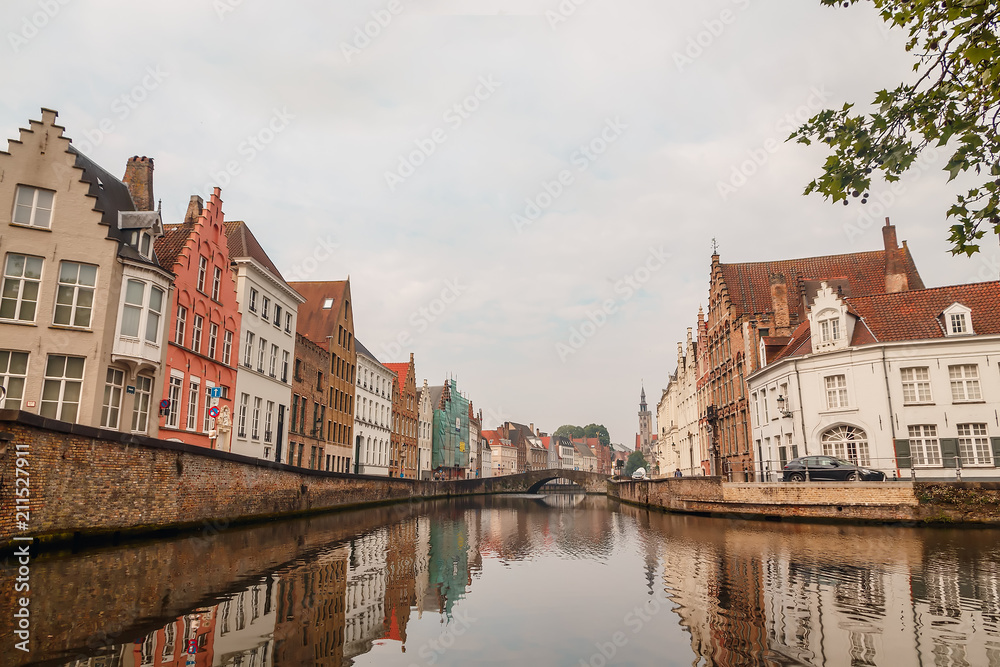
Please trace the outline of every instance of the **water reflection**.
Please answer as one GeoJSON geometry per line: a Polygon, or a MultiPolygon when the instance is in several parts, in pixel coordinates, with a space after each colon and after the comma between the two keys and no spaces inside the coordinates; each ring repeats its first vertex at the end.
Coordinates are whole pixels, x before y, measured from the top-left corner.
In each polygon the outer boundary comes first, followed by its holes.
{"type": "MultiPolygon", "coordinates": [[[[103,652],[66,628],[47,648],[37,645],[31,659],[80,666],[230,665],[234,666],[495,664],[590,665],[1000,665],[1000,548],[997,531],[773,524],[652,513],[591,496],[555,494],[548,496],[449,501],[384,510],[332,515],[267,527],[227,531],[203,551],[204,563],[241,561],[257,573],[223,565],[230,579],[207,578],[199,591],[194,577],[173,588],[152,580],[148,589],[212,600],[168,617],[136,613],[103,652]],[[71,661],[53,659],[68,652],[89,654],[71,661]]],[[[191,547],[186,539],[75,556],[41,559],[35,564],[41,578],[113,567],[123,561],[146,564],[118,573],[123,590],[133,578],[186,576],[162,565],[184,563],[191,547]]],[[[90,602],[84,597],[61,597],[54,587],[39,602],[34,635],[59,627],[57,609],[68,606],[86,618],[101,616],[113,623],[127,621],[127,607],[137,611],[136,600],[90,602]]]]}

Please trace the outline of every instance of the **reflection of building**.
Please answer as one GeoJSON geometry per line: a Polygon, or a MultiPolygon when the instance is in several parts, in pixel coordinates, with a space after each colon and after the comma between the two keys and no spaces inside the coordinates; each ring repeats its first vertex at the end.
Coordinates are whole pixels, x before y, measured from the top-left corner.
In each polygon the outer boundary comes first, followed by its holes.
{"type": "Polygon", "coordinates": [[[405,650],[407,624],[409,620],[411,607],[416,604],[416,596],[414,574],[417,563],[417,525],[414,519],[388,527],[386,562],[385,595],[383,625],[383,637],[399,642],[405,650]]]}
{"type": "Polygon", "coordinates": [[[265,580],[233,595],[216,607],[216,617],[214,645],[217,665],[242,665],[251,664],[261,667],[270,667],[273,663],[274,637],[278,588],[275,577],[269,577],[265,580]]]}
{"type": "Polygon", "coordinates": [[[349,546],[349,578],[346,595],[345,657],[351,657],[369,651],[374,640],[382,637],[385,612],[387,537],[387,531],[383,528],[351,540],[349,546]]]}
{"type": "Polygon", "coordinates": [[[469,575],[469,554],[468,550],[469,534],[468,525],[464,517],[452,518],[439,517],[431,523],[429,539],[429,586],[428,593],[437,601],[434,608],[450,618],[455,601],[464,597],[469,575]]]}
{"type": "MultiPolygon", "coordinates": [[[[346,653],[345,620],[345,594],[348,578],[348,549],[341,546],[324,552],[305,564],[281,574],[277,585],[276,618],[274,629],[274,665],[308,665],[339,667],[346,653]]],[[[244,662],[239,664],[257,664],[244,662]]]]}
{"type": "Polygon", "coordinates": [[[216,615],[218,606],[194,611],[166,624],[163,628],[150,633],[134,644],[131,664],[126,660],[123,664],[137,667],[181,667],[185,666],[210,667],[215,664],[225,664],[215,662],[216,615]]]}

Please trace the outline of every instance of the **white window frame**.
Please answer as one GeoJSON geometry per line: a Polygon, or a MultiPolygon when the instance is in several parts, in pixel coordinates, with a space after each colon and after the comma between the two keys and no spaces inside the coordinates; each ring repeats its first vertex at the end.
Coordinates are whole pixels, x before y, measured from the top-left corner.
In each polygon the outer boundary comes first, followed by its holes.
{"type": "Polygon", "coordinates": [[[921,367],[913,367],[901,368],[900,372],[904,405],[910,405],[929,404],[933,402],[933,396],[931,388],[929,367],[923,366],[921,367]]]}
{"type": "Polygon", "coordinates": [[[940,438],[935,424],[908,425],[909,444],[912,463],[913,467],[942,467],[942,454],[940,446],[940,438]]]}
{"type": "Polygon", "coordinates": [[[191,348],[194,352],[201,353],[201,342],[204,325],[204,317],[198,314],[194,314],[192,326],[192,337],[191,348]]]}
{"type": "Polygon", "coordinates": [[[232,365],[231,361],[233,334],[232,330],[225,330],[223,340],[223,362],[228,365],[232,365]]]}
{"type": "Polygon", "coordinates": [[[188,385],[186,430],[191,431],[197,431],[198,411],[198,401],[200,389],[200,378],[191,376],[188,385]]]}
{"type": "Polygon", "coordinates": [[[222,271],[219,267],[215,267],[213,273],[213,280],[212,293],[211,298],[218,303],[220,294],[222,271]]]}
{"type": "Polygon", "coordinates": [[[272,378],[276,378],[277,368],[277,354],[279,349],[277,345],[272,343],[271,346],[271,350],[269,362],[269,376],[272,378]]]}
{"type": "Polygon", "coordinates": [[[11,221],[14,225],[47,229],[51,229],[52,215],[54,209],[55,191],[37,187],[19,184],[16,189],[11,221]],[[48,208],[40,204],[39,199],[40,193],[47,193],[49,197],[48,208]],[[22,194],[30,194],[31,203],[25,203],[22,194]],[[24,208],[29,210],[27,223],[23,218],[24,208]],[[41,222],[38,213],[45,211],[44,222],[41,222]]]}
{"type": "Polygon", "coordinates": [[[248,311],[256,313],[257,311],[257,298],[258,292],[254,287],[249,288],[248,311]]]}
{"type": "Polygon", "coordinates": [[[69,355],[61,355],[49,354],[46,359],[46,363],[42,394],[42,399],[39,406],[39,415],[76,423],[79,416],[79,408],[83,391],[83,382],[86,372],[86,358],[69,355]],[[79,359],[81,363],[80,377],[66,375],[70,359],[79,359]],[[63,358],[63,372],[59,375],[50,375],[49,367],[54,358],[63,358]],[[76,384],[77,397],[76,401],[67,400],[67,388],[76,384]],[[43,398],[48,392],[49,387],[57,388],[58,398],[54,401],[43,398]],[[54,414],[48,414],[47,405],[54,405],[54,414]],[[73,406],[71,415],[67,414],[67,406],[73,406]],[[67,419],[70,415],[73,419],[67,419]]]}
{"type": "Polygon", "coordinates": [[[261,311],[260,315],[265,321],[269,321],[270,305],[270,299],[266,295],[261,297],[261,311]]]}
{"type": "Polygon", "coordinates": [[[249,400],[249,395],[246,393],[241,393],[241,398],[239,407],[237,424],[238,426],[237,437],[241,439],[247,439],[246,429],[247,415],[249,400]]]}
{"type": "Polygon", "coordinates": [[[289,365],[290,353],[286,350],[282,350],[282,365],[281,382],[288,382],[289,365]]]}
{"type": "Polygon", "coordinates": [[[260,434],[259,429],[260,425],[260,415],[262,403],[262,397],[254,397],[253,411],[251,418],[251,440],[260,440],[260,434]]]}
{"type": "Polygon", "coordinates": [[[211,426],[210,421],[212,418],[209,413],[212,406],[211,401],[211,391],[216,385],[212,382],[206,380],[205,385],[205,396],[203,424],[203,431],[207,433],[211,430],[211,426]]]}
{"type": "Polygon", "coordinates": [[[173,428],[177,428],[179,424],[181,393],[183,389],[184,378],[183,373],[176,371],[172,371],[168,383],[168,392],[167,397],[169,404],[165,422],[166,427],[173,428]]]}
{"type": "Polygon", "coordinates": [[[292,313],[285,313],[285,319],[284,332],[291,334],[292,332],[292,313]]]}
{"type": "Polygon", "coordinates": [[[991,443],[986,422],[978,423],[961,423],[957,425],[959,452],[963,467],[970,466],[993,466],[993,460],[991,443]]]}
{"type": "Polygon", "coordinates": [[[2,320],[34,323],[36,318],[41,282],[43,277],[44,263],[44,258],[20,253],[8,253],[5,258],[3,279],[0,285],[0,310],[5,302],[14,301],[14,311],[12,317],[0,317],[2,320]],[[38,269],[38,278],[26,277],[30,261],[37,261],[38,269]],[[21,258],[23,262],[20,274],[16,274],[12,272],[11,264],[14,258],[21,258]],[[2,296],[10,291],[8,285],[10,281],[17,281],[16,295],[10,296],[2,296]],[[31,316],[25,317],[24,312],[26,304],[30,304],[31,316]],[[25,293],[34,291],[34,298],[26,298],[25,293]],[[33,289],[28,287],[33,284],[33,289]]]}
{"type": "Polygon", "coordinates": [[[206,257],[202,255],[199,255],[199,264],[197,280],[197,290],[203,294],[206,294],[205,289],[207,277],[207,273],[208,261],[206,257]]]}
{"type": "Polygon", "coordinates": [[[148,421],[150,408],[152,401],[152,387],[154,379],[150,376],[140,374],[136,376],[136,391],[133,406],[131,429],[132,433],[147,433],[148,429],[148,421]]]}
{"type": "Polygon", "coordinates": [[[262,337],[259,337],[258,341],[257,372],[264,373],[264,360],[267,347],[267,340],[262,337]]]}
{"type": "Polygon", "coordinates": [[[175,329],[174,342],[180,346],[184,346],[184,342],[186,331],[186,318],[187,310],[184,306],[178,305],[175,322],[175,329]]]}
{"type": "Polygon", "coordinates": [[[836,375],[824,376],[824,384],[827,410],[833,410],[849,408],[849,397],[846,374],[838,374],[836,375]]]}
{"type": "Polygon", "coordinates": [[[52,323],[57,326],[85,329],[91,329],[99,266],[68,260],[62,260],[59,264],[57,279],[56,294],[53,305],[52,323]],[[81,276],[85,269],[93,269],[92,284],[81,283],[81,276]],[[71,270],[76,273],[72,278],[64,275],[67,270],[71,270]],[[80,304],[82,297],[85,302],[89,297],[89,305],[80,304]],[[61,318],[60,313],[67,314],[68,310],[68,317],[61,318]],[[64,295],[68,295],[68,303],[64,295]],[[77,320],[86,319],[82,323],[77,320]]]}
{"type": "MultiPolygon", "coordinates": [[[[10,409],[19,410],[24,396],[24,392],[30,360],[30,353],[24,351],[0,349],[0,384],[6,391],[6,398],[0,405],[0,409],[10,409]],[[15,354],[19,358],[23,355],[23,372],[13,372],[15,354]]],[[[22,365],[18,362],[17,369],[22,365]]]]}
{"type": "Polygon", "coordinates": [[[949,376],[953,402],[957,403],[964,402],[979,402],[983,400],[978,370],[978,364],[949,365],[949,376]]]}
{"type": "Polygon", "coordinates": [[[264,432],[264,443],[273,443],[274,439],[274,434],[272,430],[272,415],[274,411],[274,401],[267,401],[266,406],[264,432]]]}
{"type": "Polygon", "coordinates": [[[104,389],[100,426],[109,429],[118,430],[124,389],[125,374],[124,370],[108,366],[104,389]]]}
{"type": "Polygon", "coordinates": [[[218,324],[210,321],[208,344],[208,356],[213,359],[216,358],[218,338],[218,324]]]}
{"type": "Polygon", "coordinates": [[[253,354],[254,333],[251,331],[247,331],[243,361],[243,365],[248,368],[252,368],[253,354]]]}

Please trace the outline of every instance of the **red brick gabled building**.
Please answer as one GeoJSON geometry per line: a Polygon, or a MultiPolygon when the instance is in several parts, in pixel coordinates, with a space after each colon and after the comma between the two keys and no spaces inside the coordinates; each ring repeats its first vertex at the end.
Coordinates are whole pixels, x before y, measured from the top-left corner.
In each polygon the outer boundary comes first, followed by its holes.
{"type": "Polygon", "coordinates": [[[352,472],[355,455],[353,432],[356,371],[356,351],[349,279],[342,281],[293,282],[287,284],[307,300],[298,307],[297,332],[330,354],[328,371],[321,380],[318,375],[315,380],[324,386],[327,395],[325,416],[318,418],[308,429],[308,435],[325,442],[324,451],[318,455],[322,462],[321,469],[327,469],[327,456],[330,462],[330,470],[337,472],[352,472]]]}
{"type": "Polygon", "coordinates": [[[702,442],[708,445],[703,450],[705,474],[720,474],[741,481],[754,479],[756,453],[751,450],[746,377],[761,366],[760,353],[777,349],[807,317],[807,307],[821,282],[825,282],[845,296],[864,296],[923,288],[923,284],[905,242],[899,248],[895,229],[888,221],[883,231],[884,246],[883,250],[778,261],[724,264],[717,253],[712,256],[708,314],[698,313],[699,352],[697,388],[702,442]]]}
{"type": "Polygon", "coordinates": [[[418,405],[417,406],[414,357],[412,352],[408,363],[388,363],[384,366],[394,373],[392,393],[392,427],[390,437],[390,455],[389,476],[415,479],[417,472],[417,439],[418,405]]]}
{"type": "Polygon", "coordinates": [[[235,388],[241,318],[237,303],[235,282],[231,270],[220,189],[216,187],[207,204],[197,195],[191,198],[183,223],[164,226],[165,235],[155,241],[155,251],[162,264],[176,275],[167,336],[169,341],[166,360],[164,397],[170,406],[160,418],[160,437],[200,446],[228,450],[232,432],[220,431],[216,440],[209,437],[216,434],[208,413],[211,401],[209,393],[212,388],[221,387],[220,410],[230,412],[233,432],[240,427],[239,415],[234,411],[233,397],[235,388]]]}

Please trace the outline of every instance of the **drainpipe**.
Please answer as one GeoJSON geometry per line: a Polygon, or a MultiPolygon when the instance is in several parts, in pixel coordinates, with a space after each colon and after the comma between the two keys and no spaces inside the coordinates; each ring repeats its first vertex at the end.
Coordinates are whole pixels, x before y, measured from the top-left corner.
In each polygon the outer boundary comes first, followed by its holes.
{"type": "Polygon", "coordinates": [[[802,395],[801,382],[798,367],[798,359],[794,359],[793,364],[796,377],[796,381],[799,404],[800,420],[800,426],[803,437],[803,451],[802,456],[808,456],[808,448],[804,416],[804,405],[802,395]]]}
{"type": "MultiPolygon", "coordinates": [[[[887,363],[884,345],[881,350],[886,394],[889,410],[888,419],[890,423],[890,429],[892,441],[892,450],[895,454],[895,443],[896,435],[894,413],[892,405],[891,392],[889,386],[887,363]]],[[[911,453],[910,466],[911,479],[915,481],[915,469],[913,466],[913,459],[911,453]]],[[[898,466],[895,477],[900,478],[898,466]]]]}

